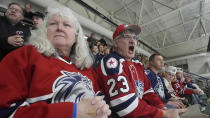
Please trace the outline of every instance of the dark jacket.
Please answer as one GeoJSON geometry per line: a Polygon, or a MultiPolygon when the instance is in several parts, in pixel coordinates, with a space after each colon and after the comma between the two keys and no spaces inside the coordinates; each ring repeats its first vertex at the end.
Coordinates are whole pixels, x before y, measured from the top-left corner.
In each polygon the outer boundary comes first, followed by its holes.
{"type": "Polygon", "coordinates": [[[4,16],[0,16],[0,61],[2,60],[4,56],[5,56],[10,52],[15,49],[19,48],[20,47],[15,47],[9,44],[8,41],[8,37],[16,35],[17,30],[18,31],[21,31],[23,36],[24,42],[26,42],[31,34],[29,26],[25,25],[26,24],[20,23],[16,24],[15,26],[11,25],[7,18],[4,16]]]}
{"type": "Polygon", "coordinates": [[[150,81],[152,87],[156,94],[158,94],[164,103],[167,103],[170,98],[173,97],[169,94],[168,90],[165,85],[163,78],[159,75],[154,73],[151,69],[147,69],[146,71],[145,69],[145,72],[147,76],[150,81]]]}

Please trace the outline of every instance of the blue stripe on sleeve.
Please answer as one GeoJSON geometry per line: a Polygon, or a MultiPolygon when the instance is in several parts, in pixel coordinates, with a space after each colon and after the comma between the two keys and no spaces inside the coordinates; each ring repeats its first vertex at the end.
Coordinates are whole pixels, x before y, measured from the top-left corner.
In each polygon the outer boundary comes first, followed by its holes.
{"type": "Polygon", "coordinates": [[[134,101],[136,98],[136,96],[131,97],[129,100],[128,100],[118,105],[111,108],[113,110],[116,112],[120,111],[126,108],[133,102],[134,102],[134,101]]]}
{"type": "Polygon", "coordinates": [[[76,118],[77,110],[77,103],[74,103],[73,106],[73,113],[72,118],[76,118]]]}

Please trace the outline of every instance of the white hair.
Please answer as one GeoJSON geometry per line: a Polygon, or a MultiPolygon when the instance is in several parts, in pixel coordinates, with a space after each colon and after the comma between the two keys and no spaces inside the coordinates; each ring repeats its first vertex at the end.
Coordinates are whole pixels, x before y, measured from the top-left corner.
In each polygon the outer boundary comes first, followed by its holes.
{"type": "Polygon", "coordinates": [[[56,58],[59,54],[57,50],[56,49],[47,38],[47,26],[48,22],[54,15],[58,15],[66,17],[69,21],[73,23],[75,26],[74,25],[76,36],[76,41],[71,48],[70,58],[72,62],[76,65],[76,67],[81,69],[85,68],[89,68],[93,63],[93,59],[88,46],[87,42],[84,38],[83,30],[82,30],[81,26],[78,21],[76,17],[74,16],[72,11],[68,8],[55,8],[51,9],[52,8],[48,9],[48,13],[42,24],[38,29],[39,30],[32,31],[32,35],[28,42],[29,45],[34,45],[37,50],[41,53],[48,57],[51,56],[55,56],[56,58]]]}

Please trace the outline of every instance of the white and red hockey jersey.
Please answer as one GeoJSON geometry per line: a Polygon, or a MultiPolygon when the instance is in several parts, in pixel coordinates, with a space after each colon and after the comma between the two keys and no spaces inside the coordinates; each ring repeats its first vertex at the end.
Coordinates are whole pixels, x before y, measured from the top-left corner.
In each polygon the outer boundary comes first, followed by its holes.
{"type": "Polygon", "coordinates": [[[99,77],[98,76],[99,85],[105,94],[108,98],[110,102],[110,107],[114,113],[115,112],[120,117],[124,117],[135,118],[143,116],[143,117],[150,118],[162,118],[162,111],[158,108],[162,108],[164,105],[159,97],[159,96],[156,95],[151,87],[150,83],[144,72],[144,69],[140,62],[136,61],[126,61],[120,56],[116,53],[111,53],[103,58],[98,66],[96,71],[99,77]]]}
{"type": "Polygon", "coordinates": [[[98,90],[98,88],[95,79],[96,75],[94,69],[91,68],[82,70],[78,69],[75,65],[66,61],[60,57],[47,57],[41,54],[32,46],[26,46],[12,52],[5,57],[0,64],[0,117],[3,118],[11,117],[18,118],[76,118],[76,103],[82,98],[86,98],[93,97],[98,90]]]}
{"type": "Polygon", "coordinates": [[[183,81],[176,80],[176,81],[171,82],[173,88],[177,94],[177,95],[181,95],[185,94],[188,95],[192,95],[193,91],[192,93],[192,89],[189,89],[185,88],[185,86],[183,82],[183,81]]]}

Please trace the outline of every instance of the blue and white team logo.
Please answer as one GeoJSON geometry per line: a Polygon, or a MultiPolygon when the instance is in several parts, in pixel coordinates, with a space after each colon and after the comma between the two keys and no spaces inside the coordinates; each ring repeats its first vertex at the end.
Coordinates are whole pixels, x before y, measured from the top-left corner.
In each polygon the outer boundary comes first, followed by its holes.
{"type": "Polygon", "coordinates": [[[95,94],[95,93],[92,87],[92,82],[85,76],[84,76],[78,72],[74,72],[62,71],[61,72],[63,75],[57,78],[53,84],[53,93],[52,103],[65,102],[78,102],[82,99],[80,98],[90,98],[94,96],[95,94]]]}
{"type": "Polygon", "coordinates": [[[118,66],[118,62],[115,58],[111,57],[111,59],[110,57],[106,63],[107,68],[111,69],[112,68],[116,68],[118,66]]]}
{"type": "Polygon", "coordinates": [[[144,83],[139,80],[137,80],[136,83],[136,93],[137,97],[142,98],[143,97],[144,89],[144,83]]]}
{"type": "Polygon", "coordinates": [[[158,92],[158,94],[163,100],[165,98],[164,87],[162,82],[159,76],[157,76],[157,81],[159,82],[155,85],[154,90],[157,94],[158,92]]]}

